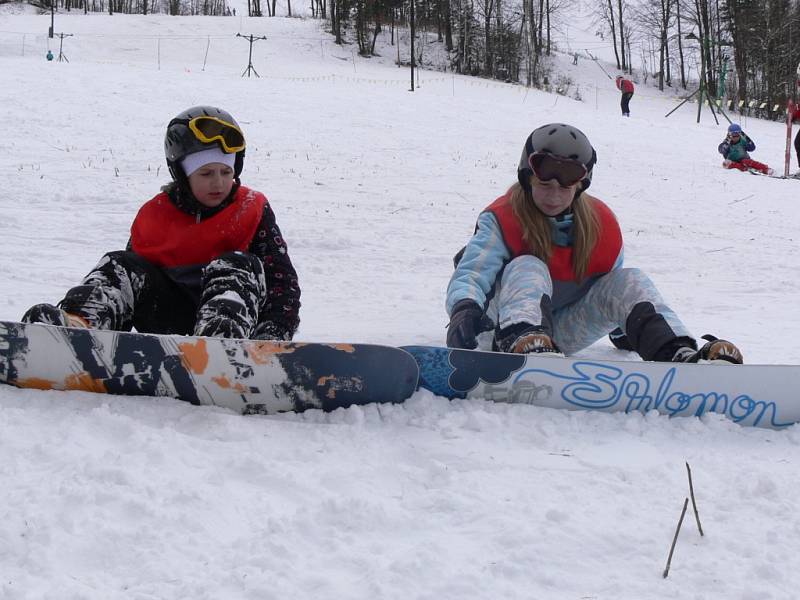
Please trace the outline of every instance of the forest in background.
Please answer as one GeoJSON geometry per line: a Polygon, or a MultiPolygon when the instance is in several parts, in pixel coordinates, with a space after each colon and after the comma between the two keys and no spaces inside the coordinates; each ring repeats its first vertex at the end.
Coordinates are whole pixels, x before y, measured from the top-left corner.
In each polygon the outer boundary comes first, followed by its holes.
{"type": "MultiPolygon", "coordinates": [[[[762,108],[760,116],[779,118],[789,97],[796,96],[800,61],[800,0],[584,0],[583,8],[593,15],[598,39],[613,46],[617,70],[629,73],[637,83],[650,83],[662,91],[670,87],[692,92],[702,77],[707,95],[733,106],[762,108]]],[[[412,61],[418,66],[501,80],[541,88],[549,85],[552,74],[548,57],[557,51],[574,53],[589,59],[593,57],[590,49],[559,48],[555,39],[565,39],[556,33],[570,27],[571,5],[567,0],[401,0],[305,0],[311,4],[292,7],[291,0],[287,0],[287,16],[308,15],[326,21],[337,44],[356,44],[360,55],[368,56],[375,53],[377,35],[388,32],[393,46],[413,29],[414,38],[441,44],[446,56],[423,54],[424,44],[418,44],[412,61]]],[[[225,0],[53,0],[59,10],[71,11],[146,14],[155,12],[176,15],[229,15],[234,13],[225,0]]],[[[276,0],[247,0],[248,17],[276,17],[276,0]]],[[[51,10],[50,2],[29,1],[43,11],[51,10]]]]}

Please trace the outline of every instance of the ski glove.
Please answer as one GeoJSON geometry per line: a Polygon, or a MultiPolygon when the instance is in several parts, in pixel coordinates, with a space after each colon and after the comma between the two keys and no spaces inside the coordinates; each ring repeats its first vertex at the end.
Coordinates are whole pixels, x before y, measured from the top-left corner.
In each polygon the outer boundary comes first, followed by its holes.
{"type": "Polygon", "coordinates": [[[490,318],[486,316],[480,306],[472,300],[467,299],[457,302],[453,308],[447,332],[447,346],[452,348],[473,349],[477,348],[477,335],[485,331],[489,331],[494,328],[494,324],[490,318]]]}

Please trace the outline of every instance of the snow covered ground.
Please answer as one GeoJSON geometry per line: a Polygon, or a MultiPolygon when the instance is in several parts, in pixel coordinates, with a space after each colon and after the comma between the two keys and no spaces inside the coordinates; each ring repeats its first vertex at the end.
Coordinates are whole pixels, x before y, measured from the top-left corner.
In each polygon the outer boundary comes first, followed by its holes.
{"type": "MultiPolygon", "coordinates": [[[[797,508],[800,432],[743,429],[721,417],[676,420],[656,415],[575,413],[475,401],[449,402],[421,391],[403,405],[251,418],[165,399],[107,397],[83,393],[39,392],[0,388],[0,598],[51,598],[269,598],[782,599],[794,597],[799,586],[800,519],[797,508]],[[667,580],[661,576],[687,487],[685,461],[691,465],[705,538],[687,516],[667,580]]],[[[306,19],[187,18],[58,14],[55,31],[76,34],[63,42],[69,62],[46,62],[48,17],[7,10],[0,14],[0,99],[5,132],[0,141],[0,319],[17,320],[31,303],[58,300],[106,251],[124,246],[135,210],[167,180],[162,151],[164,126],[179,110],[198,103],[222,105],[238,117],[249,140],[243,182],[268,194],[300,276],[303,306],[299,340],[443,344],[445,331],[444,294],[455,252],[468,239],[479,211],[512,183],[521,147],[530,130],[549,121],[571,122],[586,132],[599,154],[591,190],[616,210],[626,239],[626,263],[645,268],[696,335],[710,332],[737,341],[749,363],[800,363],[797,236],[800,229],[800,183],[725,171],[716,150],[725,130],[705,109],[697,126],[695,104],[664,117],[677,103],[649,87],[636,90],[630,119],[621,119],[614,84],[589,60],[559,59],[557,68],[580,84],[583,102],[513,86],[432,72],[421,72],[418,91],[408,93],[408,72],[393,65],[394,48],[383,46],[381,58],[359,59],[350,46],[336,47],[317,21],[306,19]],[[268,36],[254,46],[253,63],[262,78],[239,77],[247,64],[247,44],[236,33],[268,36]]],[[[744,119],[743,126],[759,145],[754,157],[782,170],[786,129],[779,123],[744,119]]],[[[620,357],[604,340],[584,352],[587,356],[620,357]]]]}

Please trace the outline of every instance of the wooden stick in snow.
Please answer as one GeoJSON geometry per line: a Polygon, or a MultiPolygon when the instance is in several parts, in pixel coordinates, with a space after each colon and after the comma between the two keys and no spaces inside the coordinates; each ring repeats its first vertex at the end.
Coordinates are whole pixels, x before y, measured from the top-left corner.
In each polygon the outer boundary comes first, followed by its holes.
{"type": "Polygon", "coordinates": [[[694,512],[696,521],[700,535],[704,537],[704,534],[701,523],[699,518],[699,514],[695,498],[692,479],[691,470],[687,461],[686,466],[688,475],[690,495],[692,502],[694,512]]]}
{"type": "Polygon", "coordinates": [[[674,536],[665,569],[663,573],[663,578],[667,578],[669,572],[674,551],[675,547],[679,534],[685,514],[687,509],[689,499],[685,497],[685,499],[680,517],[674,536]]]}

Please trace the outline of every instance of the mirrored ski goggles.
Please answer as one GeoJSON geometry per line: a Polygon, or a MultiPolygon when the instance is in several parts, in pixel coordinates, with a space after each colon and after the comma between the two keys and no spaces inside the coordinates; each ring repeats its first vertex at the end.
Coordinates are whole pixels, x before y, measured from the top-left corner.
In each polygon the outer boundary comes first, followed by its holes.
{"type": "Polygon", "coordinates": [[[213,116],[199,116],[188,121],[188,126],[195,136],[200,142],[207,143],[219,142],[224,152],[229,153],[236,153],[245,149],[245,142],[244,137],[241,131],[237,126],[233,124],[213,116]]]}
{"type": "Polygon", "coordinates": [[[545,152],[536,152],[529,156],[528,161],[530,167],[536,177],[543,182],[547,182],[555,179],[563,187],[570,187],[576,184],[585,178],[587,174],[587,170],[584,164],[579,161],[573,159],[557,157],[545,152]]]}

